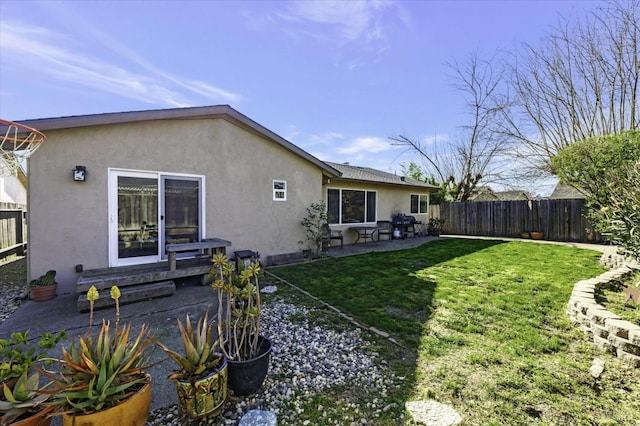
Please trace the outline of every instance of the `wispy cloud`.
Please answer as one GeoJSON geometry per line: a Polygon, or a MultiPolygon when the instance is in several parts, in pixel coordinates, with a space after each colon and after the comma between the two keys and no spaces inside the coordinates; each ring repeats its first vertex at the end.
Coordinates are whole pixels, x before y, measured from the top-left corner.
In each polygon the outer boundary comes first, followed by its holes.
{"type": "Polygon", "coordinates": [[[210,103],[229,102],[237,102],[241,100],[240,95],[219,88],[204,82],[179,77],[164,72],[123,46],[94,31],[93,41],[98,40],[101,47],[110,49],[119,55],[119,64],[105,62],[89,52],[97,48],[78,44],[77,39],[39,27],[35,27],[19,22],[0,21],[0,49],[3,53],[3,66],[23,67],[31,72],[39,73],[67,83],[163,106],[183,107],[202,103],[203,99],[210,103]],[[5,62],[7,57],[16,58],[14,63],[5,62]]]}
{"type": "Polygon", "coordinates": [[[347,144],[336,149],[336,152],[340,154],[350,155],[368,153],[378,153],[395,149],[397,148],[393,146],[387,138],[375,137],[358,137],[346,143],[347,144]]]}
{"type": "Polygon", "coordinates": [[[314,42],[331,49],[338,49],[333,57],[334,62],[349,69],[354,69],[371,60],[377,60],[378,56],[387,51],[390,45],[389,28],[400,20],[406,28],[409,24],[409,19],[399,2],[391,0],[325,0],[321,1],[291,1],[284,10],[273,12],[267,17],[257,17],[259,24],[254,21],[254,26],[274,25],[295,41],[314,42]]]}

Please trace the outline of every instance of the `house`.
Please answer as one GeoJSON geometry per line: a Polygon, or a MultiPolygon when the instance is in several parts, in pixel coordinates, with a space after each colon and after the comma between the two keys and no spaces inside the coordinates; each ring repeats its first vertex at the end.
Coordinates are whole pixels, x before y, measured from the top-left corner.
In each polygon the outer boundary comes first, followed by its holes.
{"type": "MultiPolygon", "coordinates": [[[[27,201],[27,178],[24,170],[19,166],[16,177],[15,175],[8,176],[0,175],[0,203],[9,203],[13,204],[26,205],[27,201]]],[[[0,162],[4,161],[0,156],[0,162]]],[[[2,169],[1,164],[0,169],[2,169]]]]}
{"type": "MultiPolygon", "coordinates": [[[[29,160],[29,276],[38,276],[51,269],[57,270],[58,294],[73,293],[83,271],[132,265],[157,264],[167,260],[166,245],[197,242],[210,238],[228,240],[227,254],[242,250],[258,251],[266,265],[276,256],[300,252],[306,237],[300,222],[311,204],[323,200],[328,204],[335,226],[346,230],[355,223],[375,225],[376,219],[388,219],[393,212],[413,212],[426,218],[430,190],[435,187],[371,169],[325,163],[230,107],[213,106],[115,113],[30,120],[21,122],[45,133],[48,139],[29,160]]],[[[354,242],[357,235],[345,231],[345,243],[354,242]]],[[[182,257],[193,257],[194,253],[181,253],[182,257]]]]}
{"type": "Polygon", "coordinates": [[[558,183],[555,187],[552,193],[549,197],[549,199],[585,199],[586,197],[584,193],[577,189],[565,184],[558,183]]]}
{"type": "Polygon", "coordinates": [[[481,186],[473,190],[471,195],[468,200],[469,202],[492,201],[527,201],[532,199],[531,195],[525,191],[520,190],[506,191],[495,191],[489,187],[481,186]]]}

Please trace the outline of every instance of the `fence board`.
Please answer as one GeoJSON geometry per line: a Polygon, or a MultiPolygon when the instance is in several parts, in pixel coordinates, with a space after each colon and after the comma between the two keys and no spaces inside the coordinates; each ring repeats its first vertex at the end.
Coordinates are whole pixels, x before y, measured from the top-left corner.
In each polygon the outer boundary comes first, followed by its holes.
{"type": "Polygon", "coordinates": [[[573,242],[589,242],[588,233],[592,228],[586,217],[586,208],[584,200],[543,200],[521,201],[495,201],[460,203],[450,203],[430,206],[430,217],[439,217],[445,220],[443,227],[443,233],[455,235],[489,236],[496,237],[520,237],[524,233],[534,231],[543,232],[545,240],[573,242]]]}
{"type": "Polygon", "coordinates": [[[26,234],[25,229],[26,225],[24,221],[24,206],[10,203],[0,203],[0,260],[16,254],[23,255],[26,244],[26,234]]]}

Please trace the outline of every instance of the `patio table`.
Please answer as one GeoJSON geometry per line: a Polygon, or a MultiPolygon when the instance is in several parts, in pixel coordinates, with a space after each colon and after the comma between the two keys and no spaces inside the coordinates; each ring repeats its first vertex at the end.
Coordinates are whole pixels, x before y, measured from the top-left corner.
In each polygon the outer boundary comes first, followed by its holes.
{"type": "Polygon", "coordinates": [[[370,240],[377,244],[375,237],[376,232],[380,229],[378,226],[367,226],[361,225],[363,226],[352,226],[347,229],[357,232],[357,237],[354,244],[357,244],[360,239],[364,239],[365,244],[369,240],[370,240]]]}

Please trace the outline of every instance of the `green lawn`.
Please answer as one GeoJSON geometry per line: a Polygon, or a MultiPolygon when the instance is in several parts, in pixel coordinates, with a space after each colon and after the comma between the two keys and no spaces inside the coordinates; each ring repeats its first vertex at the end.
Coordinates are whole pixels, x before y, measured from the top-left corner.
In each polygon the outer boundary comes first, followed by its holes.
{"type": "MultiPolygon", "coordinates": [[[[366,254],[274,269],[271,272],[346,312],[364,324],[386,331],[407,346],[404,351],[381,342],[379,349],[398,376],[407,377],[398,392],[388,400],[401,406],[403,401],[415,399],[433,399],[452,405],[465,419],[466,424],[490,425],[515,424],[640,424],[640,381],[637,371],[626,369],[612,357],[606,357],[608,367],[597,383],[588,373],[593,357],[599,356],[585,335],[570,324],[564,313],[574,282],[599,275],[604,269],[597,263],[601,253],[562,246],[530,243],[458,239],[444,239],[409,250],[366,254]]],[[[389,424],[402,424],[402,421],[389,419],[389,424]]]]}

